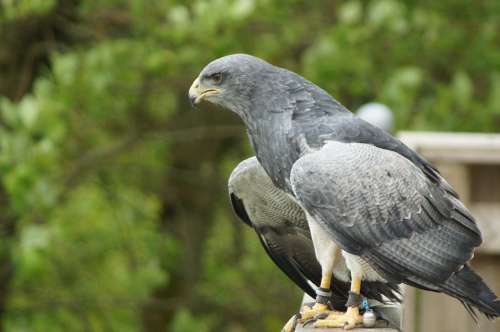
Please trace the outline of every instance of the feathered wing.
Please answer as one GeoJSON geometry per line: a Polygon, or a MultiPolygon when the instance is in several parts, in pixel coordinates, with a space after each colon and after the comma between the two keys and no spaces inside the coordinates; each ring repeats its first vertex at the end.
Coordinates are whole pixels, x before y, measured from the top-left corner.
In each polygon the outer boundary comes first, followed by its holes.
{"type": "MultiPolygon", "coordinates": [[[[404,157],[410,161],[425,174],[430,181],[437,184],[447,191],[452,196],[459,197],[453,189],[432,165],[421,156],[399,140],[382,130],[361,119],[349,112],[343,112],[339,113],[336,104],[329,104],[314,100],[312,101],[318,110],[314,113],[308,111],[309,105],[303,102],[295,102],[295,108],[292,116],[297,133],[305,136],[308,145],[314,148],[319,148],[324,145],[324,141],[337,141],[347,143],[362,143],[372,145],[379,148],[392,151],[404,157]],[[329,114],[337,112],[334,117],[329,114]]],[[[300,95],[294,96],[296,100],[300,95]]]]}
{"type": "Polygon", "coordinates": [[[296,198],[306,210],[332,237],[338,245],[348,252],[362,257],[388,280],[398,283],[403,282],[423,288],[448,293],[467,305],[473,305],[488,315],[498,315],[500,306],[493,294],[481,280],[465,265],[472,258],[474,248],[481,244],[481,235],[472,217],[448,186],[432,180],[409,159],[396,152],[361,143],[348,143],[332,141],[316,151],[305,155],[294,164],[290,179],[296,198]],[[467,285],[466,281],[473,279],[475,285],[467,285]]]}
{"type": "MultiPolygon", "coordinates": [[[[286,230],[281,227],[279,228],[262,225],[257,227],[253,225],[242,200],[233,193],[230,196],[233,209],[239,218],[254,229],[259,239],[267,254],[278,267],[297,285],[306,293],[314,298],[315,296],[315,291],[308,282],[308,278],[304,276],[303,270],[311,276],[316,276],[318,273],[321,278],[321,271],[320,267],[313,264],[309,264],[302,268],[300,264],[294,256],[289,247],[293,247],[298,251],[302,246],[307,252],[312,248],[307,248],[307,236],[298,230],[286,230]]],[[[311,261],[314,262],[315,256],[311,261]]],[[[314,254],[314,247],[312,249],[314,254]]]]}
{"type": "MultiPolygon", "coordinates": [[[[230,176],[229,183],[230,200],[235,214],[246,224],[254,229],[266,252],[276,265],[298,286],[306,293],[314,298],[316,294],[310,283],[319,286],[321,278],[321,267],[316,258],[313,244],[305,215],[301,207],[285,194],[273,185],[270,179],[255,158],[249,158],[238,165],[230,176]]],[[[392,301],[400,301],[398,285],[378,282],[368,282],[363,285],[362,292],[366,297],[383,302],[383,296],[392,301]]],[[[332,285],[332,306],[337,310],[344,310],[349,290],[349,284],[334,277],[332,285]]]]}

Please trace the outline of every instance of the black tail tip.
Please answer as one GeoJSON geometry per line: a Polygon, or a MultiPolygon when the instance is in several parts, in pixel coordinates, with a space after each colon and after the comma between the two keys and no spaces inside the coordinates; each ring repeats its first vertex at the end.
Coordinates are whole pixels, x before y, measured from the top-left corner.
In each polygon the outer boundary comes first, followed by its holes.
{"type": "Polygon", "coordinates": [[[467,264],[464,268],[455,274],[446,281],[443,288],[444,292],[456,298],[461,301],[476,323],[478,320],[478,311],[489,319],[494,319],[500,316],[500,301],[490,288],[485,284],[481,277],[474,272],[467,264]]]}

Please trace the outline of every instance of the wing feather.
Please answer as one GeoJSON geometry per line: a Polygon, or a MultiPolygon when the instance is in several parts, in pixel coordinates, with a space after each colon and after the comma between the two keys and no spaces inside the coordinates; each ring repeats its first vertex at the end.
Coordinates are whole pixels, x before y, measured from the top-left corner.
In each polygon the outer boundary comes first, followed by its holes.
{"type": "MultiPolygon", "coordinates": [[[[250,158],[239,164],[232,173],[229,180],[229,190],[232,206],[237,216],[246,224],[254,229],[267,254],[278,267],[297,285],[304,291],[314,298],[315,292],[310,282],[319,286],[321,278],[321,267],[315,256],[314,246],[311,238],[305,215],[301,207],[283,192],[276,188],[261,166],[255,158],[250,158]]],[[[375,281],[362,283],[362,293],[369,298],[382,302],[388,299],[392,301],[400,301],[399,285],[375,281]]],[[[349,283],[336,278],[347,274],[345,263],[339,265],[335,271],[331,289],[333,293],[331,304],[337,310],[345,310],[345,305],[349,289],[349,283]]]]}
{"type": "Polygon", "coordinates": [[[426,280],[444,281],[454,272],[459,271],[472,256],[474,248],[481,243],[481,236],[474,220],[465,208],[447,188],[432,180],[418,167],[407,158],[392,151],[378,148],[372,145],[359,143],[329,142],[320,149],[304,156],[294,164],[291,174],[291,182],[295,195],[301,204],[325,229],[344,250],[363,257],[374,264],[375,268],[392,280],[399,282],[415,275],[426,280]]]}

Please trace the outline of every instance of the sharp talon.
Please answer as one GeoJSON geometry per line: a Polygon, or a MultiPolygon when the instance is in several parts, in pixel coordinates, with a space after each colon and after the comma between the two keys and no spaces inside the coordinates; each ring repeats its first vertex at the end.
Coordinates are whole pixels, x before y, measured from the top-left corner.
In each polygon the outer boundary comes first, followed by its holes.
{"type": "Polygon", "coordinates": [[[316,320],[313,325],[314,327],[323,328],[342,328],[346,330],[352,329],[359,325],[362,325],[362,318],[359,314],[358,309],[348,308],[348,311],[339,315],[338,313],[331,313],[326,318],[318,319],[319,315],[315,316],[316,320]]]}
{"type": "Polygon", "coordinates": [[[308,325],[312,324],[318,320],[315,318],[309,318],[311,319],[306,319],[308,320],[304,321],[303,325],[304,327],[308,325]]]}
{"type": "Polygon", "coordinates": [[[356,325],[357,324],[352,324],[348,322],[347,321],[344,325],[343,329],[346,330],[348,330],[353,329],[356,325]]]}
{"type": "Polygon", "coordinates": [[[330,311],[329,311],[327,306],[323,304],[316,303],[311,309],[307,305],[303,306],[303,309],[301,313],[301,317],[299,323],[303,323],[306,321],[316,317],[318,314],[327,313],[327,314],[332,312],[330,311]]]}
{"type": "Polygon", "coordinates": [[[329,313],[324,312],[326,313],[321,313],[315,316],[314,319],[317,320],[324,319],[329,316],[329,313]]]}
{"type": "Polygon", "coordinates": [[[315,323],[316,321],[324,319],[329,316],[329,313],[325,312],[323,313],[318,314],[312,318],[308,319],[305,322],[304,320],[303,326],[306,326],[315,323]]]}

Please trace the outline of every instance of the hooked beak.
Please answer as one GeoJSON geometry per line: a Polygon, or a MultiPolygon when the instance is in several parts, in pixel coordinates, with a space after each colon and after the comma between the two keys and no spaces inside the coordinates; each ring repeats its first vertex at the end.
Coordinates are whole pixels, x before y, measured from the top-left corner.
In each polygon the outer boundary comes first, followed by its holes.
{"type": "Polygon", "coordinates": [[[218,94],[220,91],[220,89],[213,88],[205,89],[202,88],[199,81],[199,78],[196,78],[189,90],[188,97],[189,95],[189,100],[192,106],[194,106],[200,102],[206,97],[210,95],[218,94]]]}

